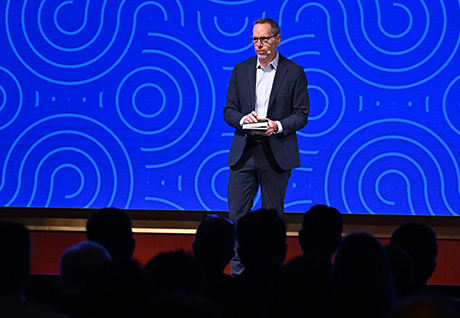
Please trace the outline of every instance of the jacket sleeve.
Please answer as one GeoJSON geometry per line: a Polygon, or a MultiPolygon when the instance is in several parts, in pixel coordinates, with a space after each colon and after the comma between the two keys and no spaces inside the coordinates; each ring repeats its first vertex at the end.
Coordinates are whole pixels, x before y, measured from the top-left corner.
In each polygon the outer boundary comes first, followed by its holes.
{"type": "Polygon", "coordinates": [[[245,114],[242,113],[239,93],[238,90],[238,64],[233,70],[229,83],[227,91],[227,98],[225,106],[223,110],[224,116],[224,120],[232,127],[237,129],[241,129],[239,123],[241,119],[245,114]]]}
{"type": "MultiPolygon", "coordinates": [[[[310,107],[309,98],[307,88],[307,79],[302,67],[296,65],[294,69],[295,75],[289,88],[289,92],[280,92],[279,98],[288,98],[290,92],[290,102],[291,107],[289,116],[279,119],[283,127],[283,131],[282,135],[292,134],[301,129],[308,123],[308,118],[310,107]]],[[[289,87],[283,86],[287,89],[289,87]]]]}

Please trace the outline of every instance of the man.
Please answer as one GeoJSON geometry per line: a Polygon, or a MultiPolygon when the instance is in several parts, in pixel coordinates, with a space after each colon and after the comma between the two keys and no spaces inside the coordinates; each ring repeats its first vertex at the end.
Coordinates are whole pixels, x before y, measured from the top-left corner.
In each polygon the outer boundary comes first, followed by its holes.
{"type": "Polygon", "coordinates": [[[281,217],[284,211],[284,200],[291,169],[301,166],[296,131],[304,127],[307,123],[310,105],[307,90],[307,81],[303,68],[279,54],[277,48],[281,41],[280,28],[276,21],[269,18],[263,18],[255,21],[251,40],[254,44],[256,56],[236,65],[231,76],[227,94],[227,100],[224,110],[224,119],[228,124],[236,129],[228,158],[230,168],[228,188],[229,216],[235,222],[251,210],[254,198],[260,184],[262,196],[262,208],[276,210],[281,217]],[[264,131],[243,129],[242,124],[256,122],[263,118],[268,118],[268,128],[264,131]]]}
{"type": "Polygon", "coordinates": [[[104,208],[94,212],[88,219],[86,225],[87,239],[103,246],[109,253],[113,261],[128,260],[132,258],[135,247],[135,241],[132,230],[132,222],[130,217],[126,212],[121,209],[113,208],[104,208]]]}
{"type": "Polygon", "coordinates": [[[304,213],[302,228],[299,232],[299,242],[304,255],[288,261],[283,267],[275,282],[274,291],[274,306],[271,311],[274,317],[295,317],[301,315],[305,317],[330,317],[334,314],[333,310],[334,306],[329,280],[332,265],[331,260],[339,245],[343,228],[343,217],[337,209],[325,205],[317,204],[304,213]]]}
{"type": "Polygon", "coordinates": [[[287,248],[286,237],[286,225],[284,221],[275,210],[259,209],[242,217],[236,226],[236,235],[239,241],[238,252],[245,267],[244,271],[240,275],[213,285],[207,291],[207,296],[220,307],[225,317],[271,317],[273,285],[277,276],[280,272],[286,257],[287,248]]]}
{"type": "Polygon", "coordinates": [[[231,277],[224,273],[226,267],[234,255],[234,249],[236,238],[234,223],[230,220],[216,215],[208,214],[198,226],[193,243],[193,253],[195,258],[201,265],[204,271],[205,288],[227,279],[231,277]]]}
{"type": "Polygon", "coordinates": [[[414,269],[414,292],[420,292],[425,290],[428,281],[431,277],[436,267],[436,261],[438,250],[437,240],[436,235],[432,227],[428,225],[416,222],[410,222],[401,225],[394,231],[390,239],[390,245],[395,245],[401,247],[409,254],[413,261],[414,269]]]}
{"type": "Polygon", "coordinates": [[[434,229],[428,225],[416,222],[410,222],[401,225],[394,231],[390,239],[390,246],[399,246],[409,254],[413,261],[413,283],[414,283],[412,295],[406,296],[406,300],[408,304],[417,300],[417,297],[426,297],[421,300],[431,302],[433,306],[443,306],[445,311],[452,310],[458,318],[460,315],[460,306],[458,300],[429,289],[428,281],[431,277],[435,270],[438,250],[437,238],[434,229]]]}
{"type": "Polygon", "coordinates": [[[306,213],[305,211],[302,224],[302,228],[299,232],[299,242],[304,255],[316,259],[321,259],[326,261],[330,264],[333,255],[336,251],[341,241],[341,237],[343,229],[343,218],[339,211],[335,208],[319,204],[312,207],[306,213]]]}
{"type": "Polygon", "coordinates": [[[61,257],[60,264],[60,287],[59,292],[51,303],[51,306],[73,317],[79,313],[80,299],[82,292],[91,281],[92,277],[99,271],[110,264],[111,257],[107,250],[101,245],[92,241],[83,241],[70,247],[65,250],[61,257]]]}
{"type": "Polygon", "coordinates": [[[37,303],[29,301],[25,297],[26,287],[28,283],[31,264],[31,242],[29,230],[23,225],[16,222],[0,219],[0,317],[11,317],[22,318],[35,317],[39,318],[43,317],[52,318],[70,318],[70,317],[47,306],[37,303]]]}

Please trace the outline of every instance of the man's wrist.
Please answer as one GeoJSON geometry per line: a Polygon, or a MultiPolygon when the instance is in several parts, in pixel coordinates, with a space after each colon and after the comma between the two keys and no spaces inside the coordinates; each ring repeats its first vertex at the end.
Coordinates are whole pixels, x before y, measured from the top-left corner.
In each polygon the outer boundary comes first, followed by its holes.
{"type": "Polygon", "coordinates": [[[243,116],[240,120],[239,125],[240,123],[240,127],[242,127],[244,123],[244,121],[247,116],[246,114],[245,116],[243,116]]]}
{"type": "Polygon", "coordinates": [[[282,133],[283,132],[283,128],[282,125],[280,121],[275,121],[276,126],[276,130],[273,132],[276,134],[282,133]]]}

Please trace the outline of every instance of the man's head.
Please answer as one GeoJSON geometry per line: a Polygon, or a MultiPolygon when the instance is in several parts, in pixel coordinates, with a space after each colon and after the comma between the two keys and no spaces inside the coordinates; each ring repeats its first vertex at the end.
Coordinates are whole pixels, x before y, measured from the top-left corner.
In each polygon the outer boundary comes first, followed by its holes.
{"type": "Polygon", "coordinates": [[[399,246],[405,250],[412,258],[414,262],[414,271],[415,289],[423,289],[436,268],[437,246],[437,240],[433,228],[427,225],[415,222],[411,222],[402,225],[395,230],[390,239],[390,244],[399,246]]]}
{"type": "Polygon", "coordinates": [[[265,261],[282,263],[285,259],[287,249],[286,238],[286,226],[284,220],[280,218],[275,210],[260,209],[243,216],[238,222],[237,229],[238,253],[242,262],[245,266],[250,263],[255,262],[265,261]]]}
{"type": "Polygon", "coordinates": [[[235,232],[235,226],[231,220],[215,215],[210,215],[203,220],[198,227],[195,236],[193,247],[194,256],[207,270],[223,271],[234,255],[234,249],[236,237],[235,232]]]}
{"type": "Polygon", "coordinates": [[[123,210],[112,208],[106,208],[94,212],[89,218],[86,225],[87,235],[88,240],[98,243],[106,248],[114,261],[117,260],[131,258],[135,247],[135,242],[132,231],[132,223],[130,217],[123,210]]]}
{"type": "Polygon", "coordinates": [[[61,257],[60,266],[60,274],[61,284],[65,288],[82,290],[94,273],[101,268],[111,262],[111,256],[103,246],[93,241],[83,241],[65,250],[61,257]]]}
{"type": "Polygon", "coordinates": [[[330,259],[335,252],[340,242],[343,228],[343,223],[342,216],[337,209],[324,205],[314,205],[309,211],[305,212],[302,225],[302,229],[299,233],[299,242],[303,250],[304,254],[313,254],[325,258],[330,259]]]}
{"type": "Polygon", "coordinates": [[[263,18],[254,22],[253,34],[252,38],[254,45],[255,51],[259,58],[263,66],[265,67],[264,63],[268,64],[276,57],[277,51],[277,47],[281,41],[280,28],[277,22],[269,18],[263,18]]]}
{"type": "Polygon", "coordinates": [[[31,243],[28,229],[26,227],[19,223],[4,220],[0,220],[0,299],[4,296],[8,297],[15,296],[20,296],[23,292],[29,275],[31,259],[30,255],[31,251],[31,243]]]}

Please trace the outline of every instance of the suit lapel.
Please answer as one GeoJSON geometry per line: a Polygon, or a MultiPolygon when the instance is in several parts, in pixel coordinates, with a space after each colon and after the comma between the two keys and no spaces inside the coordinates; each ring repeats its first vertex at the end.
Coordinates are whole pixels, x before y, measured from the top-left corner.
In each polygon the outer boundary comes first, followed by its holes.
{"type": "Polygon", "coordinates": [[[255,110],[255,95],[256,97],[255,91],[256,79],[256,75],[257,55],[256,57],[252,59],[248,69],[247,72],[247,76],[249,84],[249,97],[253,99],[251,99],[252,110],[255,110]]]}
{"type": "Polygon", "coordinates": [[[278,68],[276,72],[273,84],[268,107],[269,111],[271,107],[274,99],[277,94],[286,74],[288,70],[288,68],[286,65],[286,59],[280,54],[278,66],[278,68]]]}

